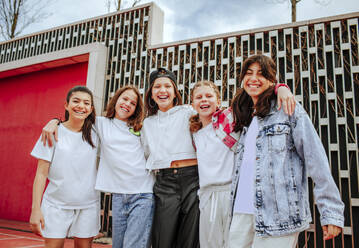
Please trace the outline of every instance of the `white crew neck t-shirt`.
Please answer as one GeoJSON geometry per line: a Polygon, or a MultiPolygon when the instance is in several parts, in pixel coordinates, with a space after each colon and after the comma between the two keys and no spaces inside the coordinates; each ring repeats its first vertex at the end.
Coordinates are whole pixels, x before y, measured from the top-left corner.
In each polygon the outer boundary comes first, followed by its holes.
{"type": "Polygon", "coordinates": [[[231,182],[233,169],[234,165],[234,152],[229,149],[217,136],[213,127],[212,123],[203,128],[193,134],[193,138],[196,146],[197,152],[198,167],[200,188],[213,185],[222,185],[227,184],[231,182]]]}
{"type": "Polygon", "coordinates": [[[190,105],[179,105],[172,108],[165,112],[158,110],[157,114],[145,118],[141,132],[141,137],[147,160],[146,164],[146,168],[150,170],[170,168],[172,161],[188,159],[196,159],[196,153],[193,146],[191,134],[189,130],[189,118],[196,113],[190,105]]]}
{"type": "Polygon", "coordinates": [[[111,119],[104,117],[96,117],[96,126],[101,142],[101,155],[96,184],[96,189],[106,192],[126,194],[149,193],[153,192],[154,177],[150,172],[146,170],[146,163],[140,137],[130,132],[130,128],[128,127],[126,122],[119,120],[115,118],[111,119]]]}
{"type": "Polygon", "coordinates": [[[234,206],[234,212],[237,213],[251,214],[255,214],[254,199],[254,182],[255,178],[256,156],[256,140],[258,133],[258,123],[257,118],[258,117],[254,116],[250,125],[245,135],[245,143],[244,147],[243,160],[240,169],[240,176],[237,188],[236,196],[234,206]]]}
{"type": "Polygon", "coordinates": [[[82,132],[73,132],[61,124],[58,129],[58,140],[53,147],[43,146],[40,137],[31,153],[33,157],[51,162],[48,177],[49,183],[42,198],[49,203],[63,209],[82,209],[90,207],[99,202],[99,192],[94,189],[97,171],[96,167],[96,163],[98,140],[96,133],[92,131],[92,140],[96,148],[92,148],[89,143],[82,139],[82,132]]]}

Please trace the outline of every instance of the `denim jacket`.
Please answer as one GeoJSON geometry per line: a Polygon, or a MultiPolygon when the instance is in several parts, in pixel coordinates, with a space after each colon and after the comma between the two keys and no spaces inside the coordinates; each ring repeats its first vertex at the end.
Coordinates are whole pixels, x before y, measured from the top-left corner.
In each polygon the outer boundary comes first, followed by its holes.
{"type": "MultiPolygon", "coordinates": [[[[306,177],[310,176],[314,182],[314,199],[320,213],[321,226],[332,224],[340,227],[344,226],[344,206],[337,187],[332,177],[327,157],[320,139],[308,115],[301,105],[297,102],[294,114],[290,116],[286,115],[282,110],[278,111],[273,100],[270,112],[265,118],[258,118],[259,133],[256,139],[256,154],[255,177],[255,195],[253,201],[256,210],[255,229],[257,236],[285,235],[302,231],[308,228],[312,220],[308,197],[308,181],[306,177]]],[[[247,129],[244,128],[238,144],[236,160],[231,189],[232,214],[239,177],[240,167],[243,159],[244,141],[247,129]]]]}

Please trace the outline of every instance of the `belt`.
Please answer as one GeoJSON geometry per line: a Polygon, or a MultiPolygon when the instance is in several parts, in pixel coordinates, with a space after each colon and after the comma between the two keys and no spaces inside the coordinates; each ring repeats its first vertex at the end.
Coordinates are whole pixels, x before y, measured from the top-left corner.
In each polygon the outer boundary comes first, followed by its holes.
{"type": "Polygon", "coordinates": [[[153,171],[155,175],[161,174],[163,175],[174,174],[191,173],[189,172],[193,170],[191,169],[195,169],[196,173],[198,173],[197,170],[197,165],[188,165],[184,167],[174,168],[169,168],[157,169],[153,170],[153,171]]]}

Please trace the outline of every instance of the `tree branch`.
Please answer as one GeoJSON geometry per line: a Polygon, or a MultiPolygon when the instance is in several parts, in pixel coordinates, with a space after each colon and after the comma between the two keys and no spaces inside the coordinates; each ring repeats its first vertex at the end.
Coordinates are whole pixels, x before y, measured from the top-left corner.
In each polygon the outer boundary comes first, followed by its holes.
{"type": "Polygon", "coordinates": [[[21,34],[23,30],[32,24],[40,21],[50,15],[46,11],[46,7],[55,0],[0,0],[0,36],[5,40],[14,38],[20,34],[21,34]]]}

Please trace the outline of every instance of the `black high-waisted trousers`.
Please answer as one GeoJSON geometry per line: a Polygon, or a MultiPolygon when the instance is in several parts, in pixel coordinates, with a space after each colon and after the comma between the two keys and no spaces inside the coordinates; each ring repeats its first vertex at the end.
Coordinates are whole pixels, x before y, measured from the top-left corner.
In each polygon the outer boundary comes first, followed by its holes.
{"type": "Polygon", "coordinates": [[[152,248],[199,248],[199,202],[197,193],[199,186],[198,170],[197,166],[189,166],[191,167],[161,169],[156,174],[156,181],[154,186],[155,204],[155,210],[152,231],[152,248]]]}

